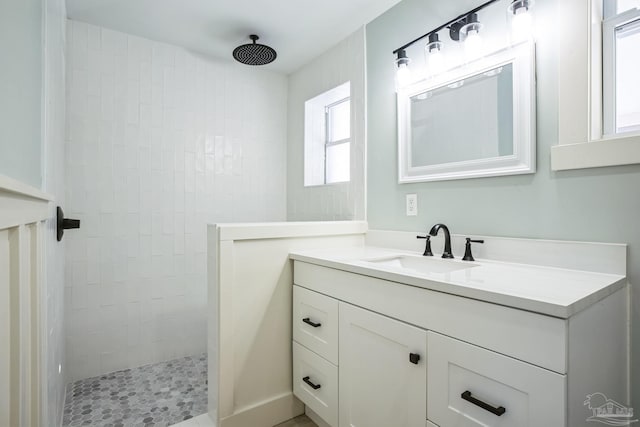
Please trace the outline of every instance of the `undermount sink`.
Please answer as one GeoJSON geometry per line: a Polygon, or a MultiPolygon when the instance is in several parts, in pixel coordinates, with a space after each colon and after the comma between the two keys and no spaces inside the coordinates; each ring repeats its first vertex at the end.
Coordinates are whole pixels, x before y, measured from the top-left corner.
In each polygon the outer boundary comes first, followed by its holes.
{"type": "Polygon", "coordinates": [[[376,259],[363,260],[363,261],[385,267],[392,267],[426,274],[433,273],[442,274],[477,267],[477,263],[454,261],[438,258],[404,255],[393,256],[376,259]]]}

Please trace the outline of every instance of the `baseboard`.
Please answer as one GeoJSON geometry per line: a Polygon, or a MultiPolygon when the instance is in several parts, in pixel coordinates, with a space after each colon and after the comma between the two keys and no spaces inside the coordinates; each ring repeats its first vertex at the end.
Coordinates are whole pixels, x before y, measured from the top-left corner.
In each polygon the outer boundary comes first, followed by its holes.
{"type": "Polygon", "coordinates": [[[332,427],[327,423],[317,414],[312,410],[306,406],[305,413],[309,419],[311,419],[314,423],[318,425],[318,427],[332,427]]]}
{"type": "Polygon", "coordinates": [[[292,393],[288,393],[254,406],[240,410],[232,415],[221,420],[220,427],[272,427],[304,413],[304,406],[292,393]]]}

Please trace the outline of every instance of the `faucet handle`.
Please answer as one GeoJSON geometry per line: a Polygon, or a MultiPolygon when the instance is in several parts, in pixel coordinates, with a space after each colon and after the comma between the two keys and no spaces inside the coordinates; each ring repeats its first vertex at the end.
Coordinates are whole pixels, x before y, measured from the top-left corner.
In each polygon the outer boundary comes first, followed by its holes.
{"type": "Polygon", "coordinates": [[[478,239],[480,240],[474,240],[470,238],[466,238],[465,249],[465,253],[463,258],[461,258],[465,261],[474,261],[474,258],[471,251],[471,243],[479,243],[483,244],[485,240],[478,239]]]}
{"type": "Polygon", "coordinates": [[[426,243],[425,250],[423,254],[423,256],[433,256],[433,254],[431,248],[431,244],[430,240],[431,236],[429,235],[425,236],[416,236],[417,239],[426,239],[426,243]]]}

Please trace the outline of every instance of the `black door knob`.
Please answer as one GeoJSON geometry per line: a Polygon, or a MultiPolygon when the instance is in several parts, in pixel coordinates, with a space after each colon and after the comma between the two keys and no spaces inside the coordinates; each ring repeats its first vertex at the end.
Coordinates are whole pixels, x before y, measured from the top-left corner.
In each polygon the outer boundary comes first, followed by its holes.
{"type": "Polygon", "coordinates": [[[80,220],[64,218],[64,213],[61,207],[57,207],[57,241],[61,241],[64,234],[64,229],[80,229],[80,220]]]}

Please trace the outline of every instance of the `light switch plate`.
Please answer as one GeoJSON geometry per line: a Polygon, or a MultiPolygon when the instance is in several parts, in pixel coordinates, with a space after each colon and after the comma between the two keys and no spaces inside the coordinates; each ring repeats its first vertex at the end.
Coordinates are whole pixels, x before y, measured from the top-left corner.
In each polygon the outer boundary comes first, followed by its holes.
{"type": "Polygon", "coordinates": [[[417,194],[406,194],[406,215],[409,216],[417,216],[418,212],[418,207],[417,205],[418,201],[417,194]]]}

